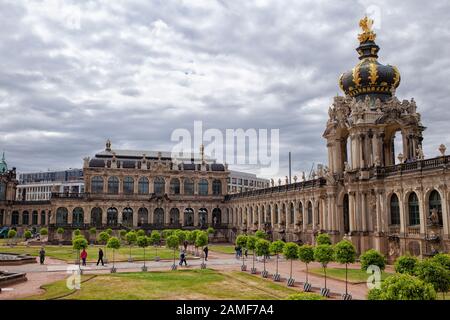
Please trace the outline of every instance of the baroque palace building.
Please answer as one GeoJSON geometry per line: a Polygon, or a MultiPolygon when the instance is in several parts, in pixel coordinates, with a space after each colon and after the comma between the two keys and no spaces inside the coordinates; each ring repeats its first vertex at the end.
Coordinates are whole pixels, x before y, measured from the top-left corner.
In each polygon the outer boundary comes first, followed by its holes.
{"type": "Polygon", "coordinates": [[[423,127],[414,99],[400,101],[394,94],[400,83],[400,73],[396,67],[378,63],[379,48],[375,41],[376,35],[371,28],[373,22],[366,17],[359,22],[363,32],[359,36],[359,63],[339,78],[339,85],[346,96],[336,96],[328,111],[329,117],[323,134],[328,152],[328,166],[319,165],[312,179],[293,183],[233,194],[227,194],[228,167],[205,158],[202,151],[188,159],[172,159],[170,154],[120,150],[112,150],[108,140],[105,150],[95,155],[93,159],[85,158],[83,172],[86,192],[77,194],[53,193],[51,200],[40,203],[15,200],[15,169],[2,171],[0,189],[0,223],[9,226],[25,227],[49,224],[51,229],[60,226],[85,228],[92,227],[141,227],[149,230],[173,227],[191,228],[213,226],[227,239],[233,240],[238,233],[252,233],[258,229],[267,231],[273,238],[312,244],[319,232],[329,232],[334,242],[346,238],[353,242],[359,252],[374,248],[386,254],[391,261],[404,252],[424,256],[449,250],[450,214],[450,194],[447,185],[450,179],[450,173],[447,168],[450,157],[445,155],[445,146],[439,146],[440,157],[425,159],[422,151],[423,127]],[[394,137],[401,134],[402,150],[395,150],[394,137]]]}

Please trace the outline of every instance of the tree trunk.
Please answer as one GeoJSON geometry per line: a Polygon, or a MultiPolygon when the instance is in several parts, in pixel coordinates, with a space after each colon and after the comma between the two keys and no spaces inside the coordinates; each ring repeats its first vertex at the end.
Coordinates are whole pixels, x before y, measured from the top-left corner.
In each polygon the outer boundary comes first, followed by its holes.
{"type": "Polygon", "coordinates": [[[348,293],[348,274],[347,276],[348,271],[347,267],[347,263],[345,264],[346,268],[346,296],[348,293]]]}
{"type": "Polygon", "coordinates": [[[144,260],[144,268],[145,266],[145,246],[144,249],[144,258],[143,256],[144,260]]]}
{"type": "Polygon", "coordinates": [[[253,262],[252,264],[253,266],[253,270],[255,267],[255,252],[253,249],[253,256],[252,254],[253,258],[253,262]]]}
{"type": "Polygon", "coordinates": [[[324,274],[325,278],[324,276],[325,284],[325,290],[327,288],[327,284],[326,283],[327,279],[326,274],[326,267],[323,267],[324,271],[324,274]]]}
{"type": "Polygon", "coordinates": [[[306,283],[308,283],[308,265],[309,264],[305,263],[306,267],[306,283]]]}
{"type": "Polygon", "coordinates": [[[291,258],[290,269],[290,277],[292,280],[292,267],[293,261],[291,258]]]}

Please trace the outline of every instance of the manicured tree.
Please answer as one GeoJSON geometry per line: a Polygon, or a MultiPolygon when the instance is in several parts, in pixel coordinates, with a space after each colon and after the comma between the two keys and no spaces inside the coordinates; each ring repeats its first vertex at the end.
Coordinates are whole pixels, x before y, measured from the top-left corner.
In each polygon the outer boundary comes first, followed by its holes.
{"type": "Polygon", "coordinates": [[[85,249],[86,249],[88,244],[86,239],[81,235],[77,235],[79,236],[75,236],[72,240],[72,243],[73,249],[77,251],[77,257],[76,262],[77,260],[80,269],[81,269],[80,262],[80,250],[85,249]]]}
{"type": "Polygon", "coordinates": [[[8,232],[7,236],[10,240],[10,244],[11,246],[13,242],[13,238],[17,235],[17,231],[13,229],[10,229],[8,232]]]}
{"type": "MultiPolygon", "coordinates": [[[[195,244],[197,248],[199,247],[203,247],[202,248],[208,244],[208,236],[206,232],[202,231],[198,232],[196,237],[195,244]]],[[[205,256],[203,253],[203,262],[201,267],[204,268],[206,268],[205,260],[205,256]]]]}
{"type": "Polygon", "coordinates": [[[107,229],[106,230],[106,234],[107,232],[110,237],[111,237],[113,232],[114,231],[110,228],[109,228],[107,229]]]}
{"type": "Polygon", "coordinates": [[[136,231],[137,237],[144,236],[145,236],[145,230],[141,229],[140,229],[136,231]]]}
{"type": "Polygon", "coordinates": [[[199,233],[203,231],[196,229],[190,232],[194,233],[193,234],[194,238],[193,242],[195,254],[197,256],[199,255],[198,250],[198,246],[196,244],[196,239],[199,233]]]}
{"type": "Polygon", "coordinates": [[[166,229],[162,231],[162,237],[163,239],[167,239],[170,236],[174,234],[174,230],[170,229],[166,229]]]}
{"type": "MultiPolygon", "coordinates": [[[[196,237],[196,233],[194,229],[193,231],[187,231],[186,238],[189,244],[193,246],[194,246],[195,241],[196,237]]],[[[194,253],[194,249],[192,246],[192,253],[194,253]]]]}
{"type": "MultiPolygon", "coordinates": [[[[315,247],[314,252],[314,260],[320,263],[321,263],[322,267],[324,271],[324,293],[327,293],[327,286],[326,282],[327,278],[326,273],[327,266],[329,262],[333,261],[333,259],[334,251],[332,246],[327,244],[323,244],[315,247]]],[[[328,294],[323,294],[326,295],[328,294]]]]}
{"type": "Polygon", "coordinates": [[[345,264],[345,269],[346,273],[345,280],[346,281],[345,296],[348,296],[348,264],[350,263],[354,263],[356,259],[356,250],[354,246],[350,241],[346,240],[342,240],[335,245],[334,250],[334,258],[336,262],[343,264],[345,264]]]}
{"type": "Polygon", "coordinates": [[[385,269],[386,261],[385,257],[375,249],[370,249],[363,253],[360,257],[361,268],[363,271],[367,271],[367,268],[372,265],[379,266],[380,270],[384,270],[385,269]]]}
{"type": "Polygon", "coordinates": [[[307,244],[303,245],[298,248],[298,252],[299,260],[305,263],[306,269],[306,282],[304,283],[308,283],[308,265],[309,263],[314,261],[314,248],[310,245],[305,245],[307,244]]]}
{"type": "Polygon", "coordinates": [[[252,250],[252,266],[251,273],[256,273],[255,262],[255,253],[256,243],[258,239],[256,236],[248,236],[247,238],[247,242],[246,247],[250,250],[252,250]]]}
{"type": "Polygon", "coordinates": [[[161,239],[161,235],[158,231],[154,230],[153,230],[150,236],[150,244],[154,246],[155,248],[155,260],[158,261],[159,261],[159,258],[157,252],[158,247],[160,244],[161,239]]]}
{"type": "MultiPolygon", "coordinates": [[[[247,236],[245,235],[238,235],[236,239],[236,245],[242,248],[242,249],[246,248],[247,244],[247,236]]],[[[244,271],[246,270],[244,255],[243,253],[242,256],[242,265],[241,270],[244,271]]]]}
{"type": "Polygon", "coordinates": [[[25,240],[27,240],[31,239],[32,235],[31,231],[27,230],[24,232],[24,236],[25,240]]]}
{"type": "Polygon", "coordinates": [[[92,245],[95,241],[97,230],[95,227],[91,227],[89,230],[89,232],[92,245]],[[92,240],[93,239],[95,240],[92,240]]]}
{"type": "Polygon", "coordinates": [[[215,229],[212,227],[208,227],[206,233],[207,231],[208,236],[213,236],[215,232],[215,229]]]}
{"type": "Polygon", "coordinates": [[[264,231],[260,230],[258,230],[255,232],[255,236],[259,239],[267,239],[267,235],[264,231]]]}
{"type": "Polygon", "coordinates": [[[276,272],[273,277],[275,281],[279,281],[280,277],[278,270],[279,254],[283,252],[283,249],[285,245],[285,244],[283,241],[279,240],[276,241],[275,241],[270,244],[270,250],[272,253],[276,255],[276,272]]]}
{"type": "Polygon", "coordinates": [[[332,245],[330,236],[326,233],[321,233],[317,235],[316,239],[316,243],[317,245],[321,245],[325,244],[332,245]]]}
{"type": "Polygon", "coordinates": [[[119,236],[121,241],[125,241],[126,239],[127,231],[123,229],[119,231],[119,236]]]}
{"type": "Polygon", "coordinates": [[[447,254],[440,253],[433,256],[432,261],[433,261],[439,264],[448,270],[450,270],[450,255],[448,254],[447,254]]]}
{"type": "Polygon", "coordinates": [[[110,235],[105,231],[101,232],[100,232],[98,236],[98,242],[102,245],[104,246],[105,252],[104,251],[105,259],[105,263],[107,263],[106,247],[106,243],[107,245],[109,238],[110,240],[110,235]]]}
{"type": "Polygon", "coordinates": [[[412,275],[414,275],[416,265],[420,262],[419,261],[416,257],[407,254],[397,258],[394,265],[395,267],[395,271],[398,273],[404,273],[412,275]]]}
{"type": "Polygon", "coordinates": [[[173,261],[172,270],[176,270],[176,264],[175,260],[176,255],[176,251],[178,248],[179,244],[179,240],[177,236],[173,234],[172,234],[165,239],[166,245],[169,249],[173,249],[173,261]]]}
{"type": "Polygon", "coordinates": [[[129,246],[130,251],[128,252],[130,253],[128,261],[130,262],[134,261],[132,259],[132,247],[134,243],[136,243],[137,240],[137,236],[135,232],[133,231],[128,231],[130,232],[126,233],[126,240],[129,246]]]}
{"type": "Polygon", "coordinates": [[[78,229],[77,229],[73,231],[73,236],[72,234],[73,237],[80,236],[81,235],[81,231],[78,229]]]}
{"type": "Polygon", "coordinates": [[[39,230],[39,234],[42,236],[44,236],[48,235],[48,229],[46,228],[42,228],[39,230]]]}
{"type": "Polygon", "coordinates": [[[430,259],[426,259],[426,260],[419,262],[415,268],[415,273],[418,278],[428,283],[432,284],[436,292],[442,292],[444,301],[445,299],[445,293],[449,290],[450,286],[450,271],[438,263],[430,259]]]}
{"type": "Polygon", "coordinates": [[[286,259],[290,260],[290,276],[288,280],[288,285],[292,286],[293,285],[292,270],[293,260],[298,259],[298,245],[292,242],[289,242],[284,245],[283,250],[283,254],[286,259]]]}
{"type": "Polygon", "coordinates": [[[263,277],[267,277],[267,273],[265,265],[266,261],[266,257],[270,254],[270,243],[268,240],[262,239],[258,239],[260,240],[257,240],[255,248],[256,250],[256,254],[259,256],[263,256],[263,277]]]}
{"type": "Polygon", "coordinates": [[[144,264],[142,268],[142,271],[147,271],[147,268],[145,262],[146,262],[145,258],[146,248],[149,244],[150,239],[148,237],[144,236],[138,236],[137,239],[137,245],[142,248],[144,253],[143,258],[144,264]]]}
{"type": "Polygon", "coordinates": [[[60,227],[58,228],[57,229],[57,233],[59,236],[59,243],[61,246],[62,239],[64,232],[64,228],[60,227]]]}
{"type": "Polygon", "coordinates": [[[369,291],[368,300],[436,300],[436,293],[432,284],[427,283],[414,276],[407,274],[394,274],[394,275],[387,277],[382,283],[379,289],[375,288],[369,291]]]}
{"type": "Polygon", "coordinates": [[[183,243],[186,239],[186,235],[184,231],[179,229],[177,229],[174,233],[179,239],[179,245],[182,245],[183,243]]]}
{"type": "Polygon", "coordinates": [[[118,238],[116,237],[110,237],[107,243],[107,247],[111,249],[113,249],[113,265],[111,271],[112,273],[116,272],[115,263],[115,250],[118,250],[120,247],[120,242],[118,238]]]}

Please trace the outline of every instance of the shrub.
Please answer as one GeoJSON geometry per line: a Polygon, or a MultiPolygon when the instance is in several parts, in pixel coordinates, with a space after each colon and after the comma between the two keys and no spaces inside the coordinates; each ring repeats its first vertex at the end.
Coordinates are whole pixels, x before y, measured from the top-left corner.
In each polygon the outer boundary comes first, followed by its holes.
{"type": "Polygon", "coordinates": [[[236,239],[236,245],[242,248],[245,248],[247,244],[247,236],[245,235],[239,235],[236,239]]]}
{"type": "Polygon", "coordinates": [[[89,234],[91,235],[95,235],[97,231],[98,230],[94,227],[91,227],[89,230],[89,234]]]}
{"type": "Polygon", "coordinates": [[[11,229],[11,230],[8,231],[8,235],[7,235],[10,239],[15,237],[17,234],[16,230],[11,229]]]}
{"type": "Polygon", "coordinates": [[[414,272],[415,268],[419,261],[416,257],[409,255],[405,255],[398,257],[395,262],[394,266],[397,273],[404,273],[414,275],[414,272]]]}
{"type": "Polygon", "coordinates": [[[367,271],[367,269],[370,265],[374,265],[379,266],[380,270],[384,270],[386,264],[386,260],[384,256],[380,253],[374,249],[370,249],[360,256],[361,268],[362,270],[367,271]]]}
{"type": "Polygon", "coordinates": [[[138,237],[143,236],[145,236],[145,231],[142,229],[140,229],[136,231],[136,233],[138,237]]]}
{"type": "Polygon", "coordinates": [[[75,237],[80,235],[81,233],[82,232],[78,229],[77,229],[73,231],[73,236],[75,236],[75,237]]]}
{"type": "Polygon", "coordinates": [[[179,229],[174,232],[174,233],[179,239],[179,244],[182,244],[186,239],[186,234],[183,230],[179,230],[179,229]]]}
{"type": "Polygon", "coordinates": [[[202,247],[207,245],[208,243],[208,236],[206,232],[200,231],[202,232],[198,232],[196,237],[195,244],[198,247],[202,247]]]}
{"type": "Polygon", "coordinates": [[[118,249],[120,248],[120,242],[118,238],[116,237],[113,237],[109,238],[109,239],[107,243],[107,247],[113,249],[117,250],[118,249]]]}
{"type": "Polygon", "coordinates": [[[314,248],[314,260],[322,264],[323,267],[326,267],[327,264],[333,260],[334,251],[332,246],[330,245],[324,244],[322,245],[318,245],[318,246],[314,248]]]}
{"type": "Polygon", "coordinates": [[[166,239],[170,236],[174,234],[174,230],[170,229],[166,229],[162,231],[162,236],[165,240],[166,239]]]}
{"type": "Polygon", "coordinates": [[[415,273],[418,278],[428,283],[433,285],[435,291],[440,292],[444,294],[449,290],[450,286],[450,271],[438,263],[430,259],[428,259],[418,263],[415,268],[415,273]]]}
{"type": "Polygon", "coordinates": [[[142,248],[144,248],[148,246],[149,244],[149,238],[145,236],[140,236],[138,237],[137,238],[137,245],[142,248]]]}
{"type": "Polygon", "coordinates": [[[130,232],[126,233],[126,240],[129,245],[131,245],[135,243],[137,239],[137,234],[133,231],[128,231],[130,232]]]}
{"type": "Polygon", "coordinates": [[[305,264],[309,264],[310,262],[314,261],[314,248],[310,245],[305,245],[307,244],[303,245],[298,248],[298,252],[299,260],[305,263],[305,264]]]}
{"type": "Polygon", "coordinates": [[[64,229],[62,227],[58,227],[60,228],[57,228],[57,233],[61,235],[64,233],[64,229]]]}
{"type": "Polygon", "coordinates": [[[317,245],[322,245],[324,244],[331,245],[331,240],[330,236],[326,233],[321,233],[316,237],[316,241],[317,245]]]}
{"type": "Polygon", "coordinates": [[[80,235],[78,236],[76,236],[72,241],[72,245],[74,250],[81,250],[87,248],[88,244],[87,240],[82,236],[80,235]]]}
{"type": "Polygon", "coordinates": [[[255,232],[255,236],[259,239],[267,239],[267,235],[264,231],[260,230],[258,230],[255,232]]]}
{"type": "Polygon", "coordinates": [[[278,240],[273,242],[270,245],[270,251],[275,254],[278,255],[283,252],[283,249],[285,245],[284,241],[278,240]]]}
{"type": "Polygon", "coordinates": [[[304,292],[305,293],[300,293],[292,294],[287,297],[287,300],[324,300],[325,298],[319,295],[314,293],[304,292]]]}
{"type": "Polygon", "coordinates": [[[334,250],[334,260],[339,263],[343,264],[354,263],[356,259],[356,250],[354,246],[350,241],[346,240],[342,240],[335,245],[334,250]]]}
{"type": "Polygon", "coordinates": [[[40,231],[40,235],[44,236],[47,235],[48,235],[48,229],[46,228],[41,228],[40,231]]]}
{"type": "Polygon", "coordinates": [[[415,277],[408,274],[395,274],[385,279],[382,283],[380,289],[373,289],[369,291],[368,298],[370,300],[432,300],[436,299],[436,293],[432,285],[425,282],[415,277]]]}
{"type": "Polygon", "coordinates": [[[255,247],[256,251],[256,254],[259,256],[268,256],[270,253],[270,242],[267,240],[263,239],[259,239],[256,243],[255,247]]]}
{"type": "Polygon", "coordinates": [[[256,243],[258,239],[256,236],[248,236],[247,238],[247,242],[246,247],[250,250],[255,250],[256,244],[256,243]]]}
{"type": "Polygon", "coordinates": [[[207,229],[207,233],[210,235],[215,233],[215,229],[211,227],[208,227],[207,229]]]}
{"type": "Polygon", "coordinates": [[[111,236],[113,232],[111,228],[107,228],[109,229],[106,229],[106,233],[110,236],[111,236]]]}
{"type": "Polygon", "coordinates": [[[177,249],[179,244],[179,240],[177,236],[175,235],[171,235],[166,238],[166,246],[171,249],[177,249]]]}
{"type": "Polygon", "coordinates": [[[435,262],[441,265],[448,270],[450,270],[450,255],[448,254],[438,253],[440,254],[437,254],[431,259],[435,262]]]}
{"type": "Polygon", "coordinates": [[[104,232],[100,232],[98,236],[98,241],[102,244],[106,244],[108,241],[110,237],[110,236],[107,232],[103,231],[104,232]]]}
{"type": "Polygon", "coordinates": [[[289,260],[299,259],[298,258],[298,245],[292,242],[289,242],[285,244],[282,251],[285,258],[289,260]]]}
{"type": "Polygon", "coordinates": [[[160,243],[161,239],[161,235],[158,231],[154,230],[153,230],[150,236],[150,243],[153,245],[158,245],[160,243]]]}
{"type": "Polygon", "coordinates": [[[125,239],[127,234],[127,231],[123,229],[119,231],[119,235],[121,239],[125,239]]]}
{"type": "Polygon", "coordinates": [[[31,231],[27,230],[24,232],[24,237],[27,241],[28,240],[32,237],[32,235],[31,231]]]}

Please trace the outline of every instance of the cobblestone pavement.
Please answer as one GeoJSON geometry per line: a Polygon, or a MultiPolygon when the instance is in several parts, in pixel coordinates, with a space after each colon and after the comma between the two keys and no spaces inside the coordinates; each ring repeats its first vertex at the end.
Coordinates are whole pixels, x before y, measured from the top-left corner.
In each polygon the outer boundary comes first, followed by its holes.
{"type": "MultiPolygon", "coordinates": [[[[38,294],[42,292],[41,286],[48,283],[63,279],[71,273],[68,269],[76,267],[76,265],[70,265],[63,261],[46,258],[46,265],[34,264],[29,264],[25,265],[4,267],[2,271],[17,272],[23,272],[27,273],[28,281],[11,286],[13,290],[0,292],[0,299],[14,299],[26,297],[31,295],[38,294]]],[[[235,259],[235,255],[211,252],[208,261],[206,261],[208,267],[217,270],[239,270],[243,260],[235,259]]],[[[293,277],[296,281],[294,288],[302,291],[303,283],[306,275],[305,271],[306,269],[304,264],[298,261],[293,261],[293,277]]],[[[140,271],[143,264],[142,260],[135,262],[117,262],[114,264],[118,272],[131,272],[140,271]]],[[[112,266],[112,260],[104,266],[98,266],[89,263],[81,268],[84,274],[94,274],[109,273],[112,266]]],[[[341,294],[345,292],[345,282],[327,278],[327,286],[331,292],[339,295],[335,295],[331,298],[340,299],[341,294]]],[[[348,290],[352,295],[354,299],[365,299],[368,289],[365,283],[359,284],[348,284],[348,290]]],[[[149,271],[170,270],[173,261],[166,260],[162,261],[146,261],[146,265],[149,271]]],[[[286,285],[287,277],[289,279],[290,263],[281,258],[279,261],[279,272],[281,276],[280,284],[286,285]]],[[[324,282],[324,277],[309,274],[309,281],[313,287],[313,292],[319,292],[324,282]]],[[[178,267],[181,269],[193,269],[200,268],[203,259],[194,258],[196,259],[188,259],[188,267],[178,267]]],[[[276,267],[275,258],[272,258],[266,262],[266,269],[271,275],[275,272],[276,267]]],[[[263,267],[263,261],[255,261],[255,266],[258,272],[262,271],[263,267]]],[[[247,269],[249,273],[252,264],[252,258],[250,254],[246,260],[247,269]]],[[[311,263],[310,268],[321,267],[316,263],[311,263]]],[[[329,267],[342,267],[342,265],[331,263],[329,267]]],[[[359,265],[355,264],[350,268],[359,268],[359,265]]],[[[267,281],[272,281],[270,277],[267,281]]]]}

